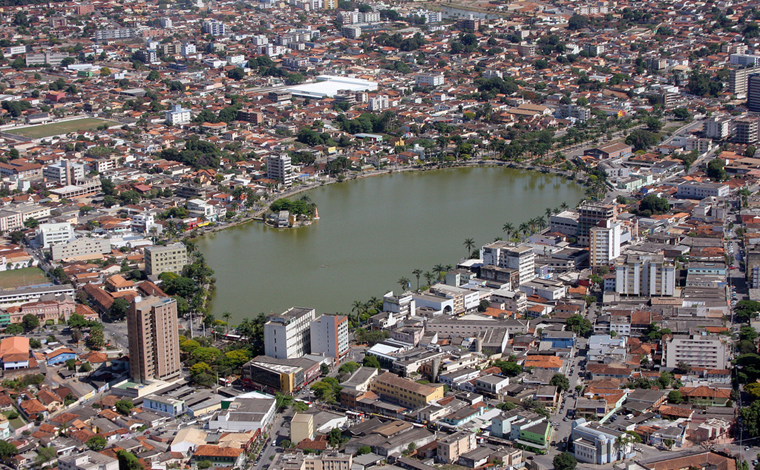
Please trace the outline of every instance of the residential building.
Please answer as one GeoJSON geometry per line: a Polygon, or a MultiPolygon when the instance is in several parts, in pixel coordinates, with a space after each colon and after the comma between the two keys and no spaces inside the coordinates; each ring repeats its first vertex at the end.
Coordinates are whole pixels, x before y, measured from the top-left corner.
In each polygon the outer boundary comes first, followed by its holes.
{"type": "MultiPolygon", "coordinates": [[[[730,134],[730,126],[731,120],[727,117],[714,117],[704,122],[704,127],[705,137],[718,140],[726,139],[730,134]]],[[[745,87],[746,89],[746,82],[745,87]]]]}
{"type": "Polygon", "coordinates": [[[133,381],[144,383],[155,379],[166,380],[178,377],[181,372],[179,341],[179,330],[176,299],[168,297],[162,297],[150,296],[146,298],[137,297],[130,307],[127,316],[127,324],[130,361],[130,376],[133,381]]]}
{"type": "Polygon", "coordinates": [[[590,246],[590,229],[599,226],[602,222],[611,221],[615,221],[617,217],[617,206],[613,204],[585,203],[578,207],[578,243],[583,246],[590,246]]]}
{"type": "Polygon", "coordinates": [[[75,163],[69,160],[65,160],[46,166],[43,170],[43,176],[48,180],[56,183],[61,186],[74,185],[79,181],[84,179],[85,175],[85,169],[83,164],[75,163]]]}
{"type": "Polygon", "coordinates": [[[707,197],[725,197],[729,195],[730,189],[728,185],[719,183],[707,183],[691,181],[679,185],[677,189],[676,197],[691,199],[703,199],[707,197]]]}
{"type": "Polygon", "coordinates": [[[589,239],[590,243],[589,256],[589,263],[592,268],[603,266],[609,266],[621,253],[621,225],[611,220],[604,220],[597,226],[589,229],[589,239]]]}
{"type": "MultiPolygon", "coordinates": [[[[735,127],[735,139],[737,143],[752,144],[758,142],[758,119],[753,117],[745,117],[743,118],[739,118],[734,121],[735,127]]],[[[757,91],[760,95],[760,86],[757,91]]],[[[756,77],[760,78],[760,74],[756,77]]]]}
{"type": "Polygon", "coordinates": [[[271,315],[264,327],[265,355],[280,359],[299,358],[311,352],[311,323],[315,318],[316,313],[314,309],[298,307],[293,307],[279,315],[271,315]]]}
{"type": "Polygon", "coordinates": [[[314,426],[314,415],[305,413],[295,413],[291,420],[290,427],[290,440],[293,444],[297,444],[305,439],[313,439],[315,435],[314,426]]]}
{"type": "Polygon", "coordinates": [[[191,122],[192,117],[190,109],[183,108],[182,105],[174,104],[171,109],[166,111],[165,116],[166,123],[172,125],[179,125],[191,122]]]}
{"type": "Polygon", "coordinates": [[[222,36],[226,34],[226,25],[222,22],[211,20],[203,21],[202,28],[203,33],[210,34],[213,36],[222,36]]]}
{"type": "Polygon", "coordinates": [[[730,54],[730,65],[750,66],[755,67],[760,65],[760,55],[742,54],[730,54]]]}
{"type": "Polygon", "coordinates": [[[328,357],[334,358],[337,363],[349,352],[349,343],[348,320],[347,316],[326,314],[311,322],[310,328],[311,346],[311,353],[316,354],[323,354],[328,357]]]}
{"type": "Polygon", "coordinates": [[[280,181],[285,187],[290,187],[294,179],[291,163],[291,157],[287,155],[276,155],[267,157],[267,176],[268,178],[280,181]]]}
{"type": "Polygon", "coordinates": [[[59,457],[57,464],[60,470],[119,470],[119,463],[118,459],[90,450],[73,455],[59,457]]]}
{"type": "Polygon", "coordinates": [[[96,41],[107,41],[121,39],[129,39],[135,37],[139,35],[139,31],[135,29],[129,28],[110,28],[96,31],[95,36],[96,41]]]}
{"type": "Polygon", "coordinates": [[[440,462],[447,464],[456,463],[461,455],[475,449],[477,445],[476,437],[475,433],[467,431],[460,431],[438,440],[436,444],[437,450],[437,457],[440,462]]]}
{"type": "Polygon", "coordinates": [[[68,242],[75,237],[73,227],[70,223],[45,223],[38,226],[38,235],[41,246],[46,249],[54,245],[63,244],[68,242]]]}
{"type": "Polygon", "coordinates": [[[400,405],[410,409],[421,408],[436,400],[443,398],[443,385],[425,384],[420,384],[410,380],[402,378],[397,375],[390,372],[385,372],[375,378],[371,386],[371,390],[383,399],[400,405]]]}
{"type": "Polygon", "coordinates": [[[71,56],[67,53],[45,52],[44,53],[30,54],[31,53],[26,54],[26,62],[27,66],[43,65],[47,64],[51,66],[60,66],[63,60],[71,56]]]}
{"type": "Polygon", "coordinates": [[[665,367],[672,369],[676,368],[680,362],[695,368],[724,369],[727,367],[727,359],[728,355],[727,346],[724,340],[720,337],[716,335],[709,335],[705,333],[701,335],[674,335],[663,342],[665,367]]]}
{"type": "Polygon", "coordinates": [[[574,211],[565,210],[557,214],[552,215],[549,220],[550,226],[550,232],[554,233],[555,232],[560,233],[569,237],[576,237],[578,234],[579,224],[578,220],[580,215],[574,211]]]}
{"type": "Polygon", "coordinates": [[[497,241],[486,245],[481,250],[482,258],[485,265],[494,265],[503,268],[510,268],[519,270],[519,284],[521,285],[530,281],[536,277],[535,270],[535,254],[530,246],[516,246],[508,242],[502,241],[497,241]]]}
{"type": "Polygon", "coordinates": [[[445,80],[443,74],[417,74],[415,77],[415,82],[417,86],[428,86],[433,87],[443,85],[445,80]]]}
{"type": "Polygon", "coordinates": [[[756,112],[760,111],[760,74],[756,73],[749,76],[748,80],[747,89],[747,107],[749,111],[756,112]]]}
{"type": "Polygon", "coordinates": [[[753,68],[742,68],[736,67],[730,69],[729,83],[728,92],[739,98],[745,97],[747,93],[748,79],[750,75],[757,73],[757,71],[753,68]]]}
{"type": "Polygon", "coordinates": [[[588,423],[582,418],[572,422],[572,434],[570,439],[573,443],[574,455],[579,462],[600,465],[607,464],[635,456],[633,440],[619,439],[626,434],[622,431],[606,427],[597,423],[588,423]]]}
{"type": "Polygon", "coordinates": [[[103,254],[107,254],[111,253],[111,249],[110,240],[106,238],[98,238],[82,237],[52,246],[50,250],[53,261],[67,260],[74,258],[82,259],[95,258],[103,254]]]}
{"type": "Polygon", "coordinates": [[[647,255],[631,254],[619,257],[615,269],[616,280],[615,285],[615,291],[620,294],[638,296],[675,296],[675,282],[676,274],[674,265],[665,259],[663,255],[647,255]]]}
{"type": "Polygon", "coordinates": [[[184,266],[188,264],[187,250],[184,244],[180,242],[167,245],[157,245],[144,248],[145,271],[148,276],[157,276],[162,273],[167,272],[171,272],[177,274],[181,274],[184,266]]]}
{"type": "Polygon", "coordinates": [[[2,361],[2,366],[3,370],[7,370],[24,369],[29,367],[29,362],[31,354],[30,343],[29,338],[18,336],[14,336],[0,340],[0,361],[2,361]]]}

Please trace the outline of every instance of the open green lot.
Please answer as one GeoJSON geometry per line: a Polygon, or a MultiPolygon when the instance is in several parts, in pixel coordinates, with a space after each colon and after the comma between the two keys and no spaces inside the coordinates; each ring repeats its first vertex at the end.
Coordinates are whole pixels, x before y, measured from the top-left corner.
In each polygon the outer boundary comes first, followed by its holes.
{"type": "Polygon", "coordinates": [[[15,410],[10,410],[2,412],[2,413],[6,418],[12,415],[18,416],[9,420],[11,426],[14,430],[24,426],[27,423],[21,418],[19,413],[15,410]]]}
{"type": "Polygon", "coordinates": [[[17,129],[8,129],[9,133],[31,138],[33,139],[46,137],[80,131],[86,131],[95,129],[99,126],[106,124],[112,125],[112,121],[107,121],[95,118],[84,118],[80,119],[28,127],[17,129]]]}
{"type": "Polygon", "coordinates": [[[5,289],[47,283],[49,281],[44,272],[40,268],[34,267],[26,268],[8,271],[0,271],[0,288],[5,289]]]}

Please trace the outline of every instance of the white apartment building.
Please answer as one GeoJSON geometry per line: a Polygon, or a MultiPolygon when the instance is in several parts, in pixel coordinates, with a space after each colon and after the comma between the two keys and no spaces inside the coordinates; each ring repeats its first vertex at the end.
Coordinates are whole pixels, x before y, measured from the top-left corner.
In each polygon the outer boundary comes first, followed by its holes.
{"type": "Polygon", "coordinates": [[[616,276],[616,282],[615,291],[620,294],[636,296],[675,296],[675,282],[676,274],[674,265],[665,262],[663,255],[628,255],[618,259],[615,272],[616,276]]]}
{"type": "Polygon", "coordinates": [[[73,185],[78,181],[84,179],[85,173],[84,165],[65,160],[46,166],[43,170],[43,177],[62,186],[73,185]]]}
{"type": "Polygon", "coordinates": [[[608,266],[621,255],[621,224],[608,220],[602,222],[605,226],[593,227],[590,229],[589,236],[590,241],[589,262],[591,267],[608,266]]]}
{"type": "Polygon", "coordinates": [[[715,197],[728,197],[730,190],[729,185],[717,183],[709,183],[689,182],[678,185],[676,196],[680,198],[695,199],[701,199],[712,196],[715,197]]]}
{"type": "Polygon", "coordinates": [[[279,359],[298,358],[311,352],[311,323],[315,318],[316,314],[315,309],[311,309],[299,307],[293,307],[282,314],[270,316],[264,327],[265,355],[279,359]]]}
{"type": "Polygon", "coordinates": [[[56,261],[75,258],[84,259],[98,255],[111,253],[110,239],[106,238],[97,238],[83,237],[64,243],[56,244],[51,247],[51,255],[53,260],[56,261]]]}
{"type": "Polygon", "coordinates": [[[267,156],[267,177],[273,179],[281,181],[284,186],[288,187],[291,185],[294,178],[292,170],[291,157],[286,155],[267,156]]]}
{"type": "Polygon", "coordinates": [[[501,241],[497,241],[484,246],[481,251],[483,260],[485,265],[494,265],[503,268],[508,268],[517,269],[519,273],[519,282],[521,285],[530,281],[536,277],[535,272],[535,254],[530,246],[515,246],[507,242],[501,241]]]}
{"type": "Polygon", "coordinates": [[[579,225],[578,220],[579,215],[576,211],[565,210],[550,217],[550,232],[557,232],[570,237],[577,237],[579,225]]]}
{"type": "Polygon", "coordinates": [[[311,322],[310,326],[311,344],[311,353],[316,354],[323,354],[328,357],[334,358],[337,362],[349,352],[349,342],[348,319],[346,316],[336,315],[323,315],[311,322]]]}
{"type": "Polygon", "coordinates": [[[170,110],[165,111],[165,120],[167,124],[174,125],[178,125],[188,123],[190,122],[192,118],[190,109],[186,109],[181,106],[182,105],[174,104],[170,110]]]}
{"type": "Polygon", "coordinates": [[[730,133],[730,119],[726,117],[714,117],[704,122],[704,130],[706,138],[717,139],[724,139],[728,137],[730,133]]]}
{"type": "Polygon", "coordinates": [[[181,49],[181,54],[183,57],[187,57],[187,56],[196,54],[197,53],[197,49],[195,45],[193,44],[182,44],[181,49]]]}
{"type": "Polygon", "coordinates": [[[39,225],[38,230],[39,242],[43,248],[49,248],[54,245],[65,243],[74,238],[74,233],[73,226],[69,223],[46,223],[39,225]]]}
{"type": "Polygon", "coordinates": [[[58,460],[58,468],[61,470],[119,470],[119,463],[117,459],[108,456],[94,451],[89,450],[75,455],[60,457],[58,460]]]}
{"type": "Polygon", "coordinates": [[[727,348],[726,344],[719,336],[703,334],[704,335],[675,335],[664,343],[664,348],[665,364],[667,368],[672,369],[677,367],[678,363],[682,362],[692,367],[698,367],[710,369],[726,369],[727,365],[727,348]]]}
{"type": "Polygon", "coordinates": [[[217,21],[212,20],[208,20],[203,22],[202,29],[203,33],[211,34],[213,36],[218,36],[225,35],[226,31],[226,27],[224,23],[217,21]]]}
{"type": "Polygon", "coordinates": [[[445,80],[443,74],[419,74],[415,76],[415,83],[419,86],[436,86],[443,85],[445,80]]]}

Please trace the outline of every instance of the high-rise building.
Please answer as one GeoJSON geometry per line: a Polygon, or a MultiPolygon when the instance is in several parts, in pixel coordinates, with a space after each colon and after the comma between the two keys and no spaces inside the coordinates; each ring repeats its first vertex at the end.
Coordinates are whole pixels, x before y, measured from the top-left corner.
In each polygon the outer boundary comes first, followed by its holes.
{"type": "Polygon", "coordinates": [[[704,124],[704,130],[706,138],[721,140],[727,138],[730,134],[730,118],[723,116],[719,117],[714,117],[708,120],[704,124]]]}
{"type": "Polygon", "coordinates": [[[325,356],[334,358],[337,362],[349,352],[349,345],[348,317],[339,315],[323,315],[311,322],[310,326],[311,346],[311,353],[318,354],[324,354],[325,356]]]}
{"type": "Polygon", "coordinates": [[[519,274],[519,285],[524,284],[535,278],[535,254],[529,246],[514,246],[508,242],[498,241],[485,245],[482,249],[484,264],[497,266],[501,268],[508,268],[517,269],[519,274]]]}
{"type": "Polygon", "coordinates": [[[150,296],[145,298],[137,297],[127,313],[130,373],[131,379],[136,382],[144,383],[151,380],[165,380],[178,377],[181,371],[179,340],[179,329],[177,315],[177,304],[175,298],[150,296]]]}
{"type": "Polygon", "coordinates": [[[202,31],[213,36],[221,36],[225,35],[226,31],[226,27],[224,23],[218,21],[212,20],[207,20],[209,21],[204,21],[202,27],[202,31]]]}
{"type": "Polygon", "coordinates": [[[754,68],[737,68],[739,67],[730,69],[729,84],[729,92],[738,97],[742,97],[746,96],[747,91],[748,79],[751,74],[758,73],[754,68]]]}
{"type": "Polygon", "coordinates": [[[311,323],[315,318],[316,314],[315,309],[293,307],[281,314],[270,316],[264,327],[265,355],[280,359],[299,358],[311,352],[311,323]]]}
{"type": "Polygon", "coordinates": [[[735,140],[740,143],[752,144],[758,141],[758,119],[751,117],[743,117],[735,120],[735,140]]]}
{"type": "Polygon", "coordinates": [[[756,73],[748,76],[747,91],[747,107],[750,111],[755,112],[760,112],[760,73],[756,73]]]}
{"type": "Polygon", "coordinates": [[[719,335],[675,335],[663,343],[665,366],[670,369],[676,368],[679,363],[685,363],[692,367],[712,369],[727,369],[727,345],[719,335]]]}
{"type": "Polygon", "coordinates": [[[636,296],[673,296],[675,292],[675,281],[676,275],[675,268],[672,263],[666,262],[663,255],[630,255],[619,258],[616,267],[616,278],[615,291],[620,294],[636,296]]]}
{"type": "Polygon", "coordinates": [[[159,245],[151,246],[144,248],[145,271],[147,275],[158,275],[165,272],[171,272],[176,274],[180,274],[185,265],[188,263],[187,251],[185,245],[180,242],[163,246],[159,245]]]}
{"type": "Polygon", "coordinates": [[[611,204],[586,203],[578,207],[578,243],[583,246],[590,246],[589,232],[592,227],[599,226],[601,222],[608,221],[612,221],[616,220],[617,214],[617,209],[615,205],[611,204]]]}
{"type": "Polygon", "coordinates": [[[267,177],[273,179],[280,181],[284,186],[288,187],[291,185],[294,178],[292,173],[291,156],[286,155],[267,156],[267,177]]]}
{"type": "Polygon", "coordinates": [[[589,233],[590,242],[589,261],[591,267],[609,266],[616,258],[620,256],[621,236],[621,225],[610,220],[600,222],[600,226],[592,227],[589,233]]]}

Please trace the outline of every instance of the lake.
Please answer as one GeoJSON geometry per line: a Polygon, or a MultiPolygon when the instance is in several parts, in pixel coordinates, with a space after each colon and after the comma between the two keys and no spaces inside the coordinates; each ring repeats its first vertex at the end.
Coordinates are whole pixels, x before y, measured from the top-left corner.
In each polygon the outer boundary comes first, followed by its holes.
{"type": "Polygon", "coordinates": [[[306,192],[317,205],[321,219],[309,226],[297,229],[273,229],[257,221],[204,236],[198,242],[198,247],[215,273],[217,289],[212,305],[212,313],[218,318],[227,311],[232,314],[233,324],[258,313],[279,313],[292,306],[316,308],[318,313],[350,312],[353,300],[365,301],[400,287],[397,282],[402,277],[409,278],[414,289],[417,281],[411,272],[417,268],[430,272],[435,264],[454,265],[467,254],[463,243],[466,238],[473,238],[478,247],[504,235],[501,229],[505,222],[511,222],[514,226],[545,213],[547,207],[554,208],[565,202],[573,208],[583,197],[583,186],[554,175],[499,167],[473,167],[419,172],[401,172],[329,185],[306,192]]]}

